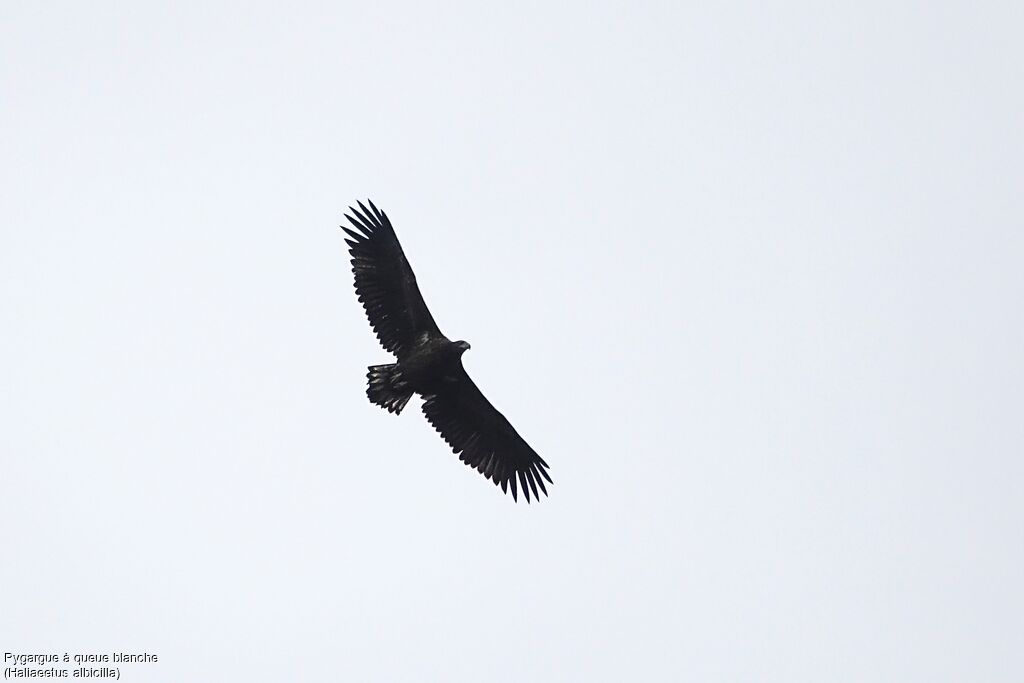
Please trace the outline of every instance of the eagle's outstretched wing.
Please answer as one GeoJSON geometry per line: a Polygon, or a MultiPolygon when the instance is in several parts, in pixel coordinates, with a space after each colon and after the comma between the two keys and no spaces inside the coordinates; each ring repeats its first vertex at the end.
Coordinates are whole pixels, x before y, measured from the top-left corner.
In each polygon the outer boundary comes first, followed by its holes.
{"type": "Polygon", "coordinates": [[[508,421],[484,396],[460,364],[460,372],[441,392],[425,395],[422,409],[427,418],[462,461],[478,470],[505,491],[511,486],[513,498],[517,499],[517,479],[529,503],[531,490],[535,499],[539,498],[538,488],[547,495],[544,479],[552,481],[546,470],[548,465],[519,435],[508,421]]]}
{"type": "Polygon", "coordinates": [[[360,211],[350,207],[353,216],[345,215],[356,230],[342,226],[351,239],[344,240],[350,247],[356,290],[363,305],[370,323],[383,347],[400,359],[413,347],[416,337],[425,332],[435,336],[441,334],[420,293],[415,276],[404,254],[388,217],[370,202],[370,210],[358,201],[360,211]]]}

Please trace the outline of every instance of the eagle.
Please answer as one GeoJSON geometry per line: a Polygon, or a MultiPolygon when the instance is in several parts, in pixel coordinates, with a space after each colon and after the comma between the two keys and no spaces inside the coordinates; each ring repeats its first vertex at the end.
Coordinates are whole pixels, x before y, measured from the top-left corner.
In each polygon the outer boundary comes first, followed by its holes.
{"type": "Polygon", "coordinates": [[[428,421],[466,465],[473,467],[505,492],[511,489],[513,500],[517,500],[517,482],[527,501],[539,499],[538,490],[547,495],[545,481],[552,483],[546,463],[481,392],[463,367],[462,356],[471,346],[464,341],[451,341],[440,331],[422,297],[416,279],[387,215],[368,200],[369,210],[361,201],[345,215],[352,227],[341,226],[347,236],[355,289],[372,328],[383,348],[398,358],[396,363],[369,366],[367,396],[371,402],[395,414],[400,414],[414,393],[422,396],[422,410],[428,421]]]}

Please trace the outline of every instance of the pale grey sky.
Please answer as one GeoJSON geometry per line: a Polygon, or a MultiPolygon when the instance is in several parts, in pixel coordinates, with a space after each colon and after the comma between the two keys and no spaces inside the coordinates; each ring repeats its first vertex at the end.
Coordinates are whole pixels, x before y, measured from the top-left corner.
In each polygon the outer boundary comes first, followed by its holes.
{"type": "Polygon", "coordinates": [[[1024,464],[1024,274],[1024,18],[1019,3],[608,3],[54,3],[5,1],[0,9],[0,399],[3,491],[0,500],[0,650],[19,652],[154,651],[162,662],[125,670],[124,681],[1019,681],[1024,667],[1024,464]],[[464,361],[480,386],[552,467],[551,498],[516,506],[450,453],[413,404],[399,419],[369,404],[363,392],[366,365],[386,362],[355,299],[339,222],[346,205],[369,196],[391,216],[439,326],[472,346],[464,361]]]}

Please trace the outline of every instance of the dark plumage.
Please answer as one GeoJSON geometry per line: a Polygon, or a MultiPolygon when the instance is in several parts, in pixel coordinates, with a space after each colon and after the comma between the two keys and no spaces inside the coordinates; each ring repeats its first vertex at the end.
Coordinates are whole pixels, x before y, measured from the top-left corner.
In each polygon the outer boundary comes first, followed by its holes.
{"type": "Polygon", "coordinates": [[[370,202],[370,210],[359,202],[360,210],[349,208],[353,216],[346,215],[355,230],[342,226],[351,239],[346,239],[352,259],[356,291],[381,345],[397,357],[398,363],[369,366],[367,395],[371,401],[393,413],[400,413],[414,392],[423,397],[422,409],[427,418],[462,461],[473,467],[505,491],[510,487],[513,498],[517,500],[517,481],[529,503],[531,496],[539,498],[538,489],[547,495],[544,479],[551,483],[544,460],[523,440],[504,416],[488,401],[465,371],[460,356],[471,347],[464,341],[451,342],[441,333],[422,298],[413,272],[404,254],[388,217],[370,202]]]}

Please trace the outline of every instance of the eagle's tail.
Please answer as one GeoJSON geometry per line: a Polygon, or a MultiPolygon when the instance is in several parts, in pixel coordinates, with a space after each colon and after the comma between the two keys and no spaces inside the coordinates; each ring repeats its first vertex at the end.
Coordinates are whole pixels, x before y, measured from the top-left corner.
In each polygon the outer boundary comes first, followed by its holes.
{"type": "Polygon", "coordinates": [[[395,414],[399,414],[412,396],[413,391],[402,378],[401,372],[397,364],[369,366],[367,395],[372,402],[395,414]]]}

